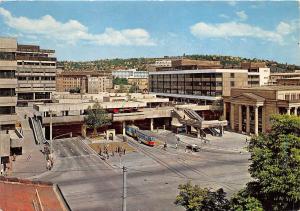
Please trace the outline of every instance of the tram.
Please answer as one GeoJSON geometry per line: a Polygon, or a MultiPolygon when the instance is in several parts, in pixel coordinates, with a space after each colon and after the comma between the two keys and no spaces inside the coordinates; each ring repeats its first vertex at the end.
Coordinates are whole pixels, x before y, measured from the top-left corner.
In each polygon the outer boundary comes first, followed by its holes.
{"type": "Polygon", "coordinates": [[[143,143],[149,146],[155,146],[157,144],[157,140],[156,137],[155,137],[147,131],[141,130],[137,127],[132,125],[128,126],[125,129],[126,134],[136,139],[141,143],[143,143]]]}

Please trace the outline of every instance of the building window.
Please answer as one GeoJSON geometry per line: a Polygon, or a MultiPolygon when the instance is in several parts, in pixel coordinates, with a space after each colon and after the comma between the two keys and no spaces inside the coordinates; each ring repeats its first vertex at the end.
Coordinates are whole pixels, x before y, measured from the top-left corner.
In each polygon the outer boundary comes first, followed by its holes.
{"type": "Polygon", "coordinates": [[[234,73],[230,73],[230,77],[233,78],[235,77],[235,74],[234,73]]]}
{"type": "Polygon", "coordinates": [[[235,86],[235,82],[233,81],[230,82],[231,87],[234,87],[235,86]]]}
{"type": "Polygon", "coordinates": [[[285,100],[290,100],[290,95],[288,94],[285,95],[285,100]]]}

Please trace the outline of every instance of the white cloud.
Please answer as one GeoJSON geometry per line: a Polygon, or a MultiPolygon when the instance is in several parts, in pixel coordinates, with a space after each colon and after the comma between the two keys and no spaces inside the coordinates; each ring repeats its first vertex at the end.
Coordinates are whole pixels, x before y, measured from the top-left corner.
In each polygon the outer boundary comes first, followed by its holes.
{"type": "Polygon", "coordinates": [[[227,19],[229,18],[229,16],[224,14],[220,14],[219,17],[227,19]]]}
{"type": "Polygon", "coordinates": [[[275,42],[277,42],[282,45],[284,40],[284,35],[290,34],[295,28],[288,24],[283,22],[280,22],[277,27],[276,30],[272,31],[265,30],[259,27],[250,25],[244,23],[230,22],[215,24],[211,24],[203,22],[200,22],[191,26],[190,29],[191,33],[196,37],[201,38],[223,38],[238,37],[242,38],[249,37],[275,42]]]}
{"type": "Polygon", "coordinates": [[[292,25],[289,24],[285,22],[280,22],[276,28],[276,31],[280,34],[285,35],[290,33],[294,30],[292,25]]]}
{"type": "Polygon", "coordinates": [[[244,12],[246,11],[239,11],[235,13],[237,14],[236,15],[241,19],[239,20],[245,21],[248,17],[248,15],[244,12]]]}
{"type": "Polygon", "coordinates": [[[236,6],[237,2],[233,0],[234,1],[230,1],[226,2],[228,3],[228,5],[232,6],[236,6]]]}
{"type": "Polygon", "coordinates": [[[118,30],[111,28],[106,28],[104,32],[99,34],[95,34],[89,33],[88,28],[78,21],[76,20],[70,20],[64,23],[58,21],[49,15],[45,15],[39,19],[30,19],[26,17],[14,17],[9,11],[5,9],[0,7],[0,14],[4,19],[5,24],[12,28],[16,29],[19,32],[29,35],[36,35],[45,37],[49,39],[53,39],[74,44],[79,40],[83,40],[101,45],[115,45],[113,46],[122,45],[149,46],[156,44],[151,38],[149,33],[145,29],[139,28],[130,29],[118,30]]]}

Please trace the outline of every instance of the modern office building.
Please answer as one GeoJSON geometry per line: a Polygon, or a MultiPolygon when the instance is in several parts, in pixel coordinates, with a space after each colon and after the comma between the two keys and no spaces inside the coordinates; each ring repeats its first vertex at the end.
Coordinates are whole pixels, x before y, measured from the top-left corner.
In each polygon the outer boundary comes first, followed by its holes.
{"type": "Polygon", "coordinates": [[[56,91],[61,92],[67,92],[73,89],[80,89],[81,94],[82,93],[89,93],[93,94],[96,93],[109,91],[112,87],[112,78],[100,72],[92,71],[64,71],[57,75],[56,84],[56,91]]]}
{"type": "Polygon", "coordinates": [[[240,64],[242,69],[247,69],[248,71],[248,86],[252,87],[257,86],[261,86],[268,85],[270,74],[270,68],[268,68],[264,62],[245,62],[240,64]]]}
{"type": "Polygon", "coordinates": [[[235,88],[231,89],[231,93],[230,97],[224,97],[224,118],[227,119],[230,124],[231,129],[238,132],[257,134],[260,132],[268,132],[271,128],[270,117],[274,114],[300,115],[300,86],[260,86],[262,87],[240,88],[235,88]]]}
{"type": "Polygon", "coordinates": [[[17,44],[15,39],[11,38],[0,38],[0,169],[6,169],[1,164],[5,164],[9,162],[9,157],[12,152],[20,151],[22,147],[22,141],[23,137],[21,133],[16,130],[16,124],[18,119],[16,113],[17,96],[16,95],[17,80],[15,74],[16,76],[17,65],[16,56],[17,44]]]}
{"type": "Polygon", "coordinates": [[[270,74],[269,85],[277,85],[277,81],[280,79],[286,79],[291,78],[300,77],[300,72],[296,71],[295,72],[283,73],[272,73],[270,74]]]}
{"type": "Polygon", "coordinates": [[[125,78],[127,79],[131,77],[132,78],[148,78],[148,71],[138,71],[135,69],[128,69],[126,70],[120,70],[112,71],[112,74],[113,78],[125,78]]]}
{"type": "Polygon", "coordinates": [[[56,57],[54,57],[55,50],[42,49],[36,45],[27,45],[17,44],[16,55],[17,67],[16,76],[18,80],[18,85],[16,91],[18,99],[18,105],[25,105],[31,104],[35,102],[49,102],[51,99],[51,93],[55,91],[56,82],[55,82],[57,70],[56,65],[56,57]]]}
{"type": "Polygon", "coordinates": [[[150,93],[154,93],[158,96],[162,96],[171,98],[169,100],[190,102],[203,104],[206,103],[210,104],[217,100],[221,100],[223,96],[230,96],[230,89],[234,87],[243,87],[248,85],[248,71],[244,69],[187,69],[181,70],[175,69],[173,70],[159,71],[153,72],[149,72],[149,89],[150,93]]]}
{"type": "Polygon", "coordinates": [[[280,85],[295,86],[300,86],[300,77],[295,77],[291,78],[287,78],[277,79],[277,84],[280,85]]]}
{"type": "Polygon", "coordinates": [[[17,120],[17,116],[15,112],[15,109],[17,102],[16,92],[17,82],[15,75],[17,67],[17,63],[15,59],[15,54],[17,47],[17,43],[16,45],[15,39],[7,38],[1,38],[0,41],[0,130],[2,131],[12,129],[14,129],[17,120]]]}

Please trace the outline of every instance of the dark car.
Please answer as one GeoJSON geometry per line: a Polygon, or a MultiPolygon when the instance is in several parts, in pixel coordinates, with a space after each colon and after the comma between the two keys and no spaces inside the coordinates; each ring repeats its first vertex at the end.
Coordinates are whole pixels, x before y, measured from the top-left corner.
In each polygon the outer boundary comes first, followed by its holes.
{"type": "Polygon", "coordinates": [[[190,144],[186,146],[186,149],[190,150],[194,152],[199,152],[200,151],[200,147],[198,145],[194,144],[190,144]]]}

